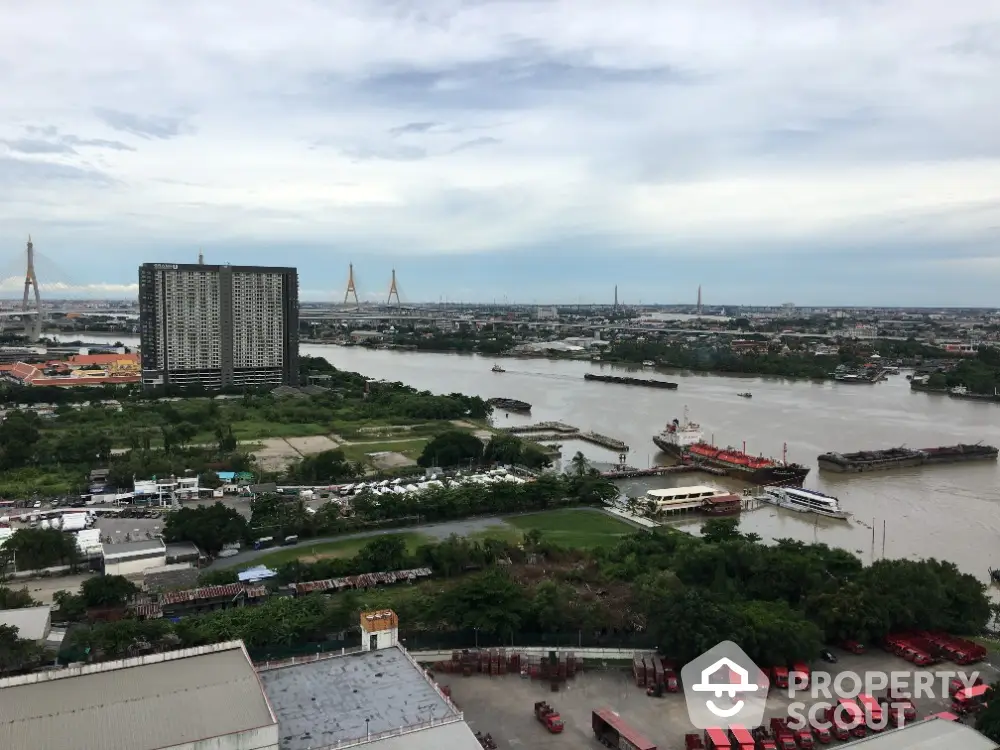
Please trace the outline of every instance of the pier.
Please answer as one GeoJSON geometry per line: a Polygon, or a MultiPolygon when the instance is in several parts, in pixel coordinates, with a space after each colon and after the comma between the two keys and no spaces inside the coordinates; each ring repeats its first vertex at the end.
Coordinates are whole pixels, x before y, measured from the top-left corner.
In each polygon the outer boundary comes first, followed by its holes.
{"type": "Polygon", "coordinates": [[[601,473],[602,477],[608,479],[623,479],[693,473],[705,473],[717,476],[726,476],[727,472],[722,468],[690,464],[678,464],[669,466],[657,466],[645,469],[623,466],[601,473]]]}
{"type": "Polygon", "coordinates": [[[542,441],[578,439],[624,454],[630,450],[629,446],[621,440],[594,432],[581,430],[577,427],[560,422],[542,422],[533,425],[505,428],[501,430],[512,435],[529,437],[534,441],[542,441]]]}

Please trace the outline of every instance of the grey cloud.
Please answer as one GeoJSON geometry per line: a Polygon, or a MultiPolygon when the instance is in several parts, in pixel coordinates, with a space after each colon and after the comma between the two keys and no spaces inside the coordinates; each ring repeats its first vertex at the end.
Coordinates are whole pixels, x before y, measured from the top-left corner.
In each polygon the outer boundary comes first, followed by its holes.
{"type": "Polygon", "coordinates": [[[135,151],[135,148],[118,140],[99,139],[82,139],[72,135],[65,135],[60,138],[62,143],[81,147],[92,147],[103,148],[120,151],[135,151]]]}
{"type": "Polygon", "coordinates": [[[22,138],[23,139],[3,140],[0,142],[7,146],[9,150],[15,153],[26,154],[72,154],[77,152],[67,143],[58,141],[48,141],[40,139],[22,138]]]}
{"type": "Polygon", "coordinates": [[[116,183],[109,175],[94,169],[38,160],[0,156],[0,184],[22,187],[47,187],[59,182],[86,182],[91,184],[108,186],[116,183]]]}
{"type": "Polygon", "coordinates": [[[147,139],[167,139],[178,136],[187,131],[183,118],[152,115],[146,116],[105,108],[98,108],[94,110],[96,116],[111,128],[147,139]]]}
{"type": "Polygon", "coordinates": [[[449,153],[454,153],[466,150],[502,144],[502,140],[492,137],[479,137],[459,144],[451,149],[449,153]]]}
{"type": "MultiPolygon", "coordinates": [[[[410,69],[383,72],[372,76],[359,83],[358,94],[377,102],[393,102],[396,106],[409,104],[446,109],[480,108],[487,109],[526,108],[548,102],[555,92],[581,91],[593,88],[637,84],[662,85],[696,85],[703,82],[703,78],[673,67],[661,66],[631,69],[608,68],[589,63],[541,58],[533,59],[517,58],[431,71],[410,69]]],[[[320,78],[314,82],[321,88],[336,88],[333,81],[320,78]]]]}
{"type": "Polygon", "coordinates": [[[101,148],[122,151],[134,151],[134,148],[120,141],[104,139],[86,139],[71,134],[61,135],[55,126],[27,126],[24,131],[31,137],[15,139],[0,140],[5,145],[14,153],[27,154],[76,154],[76,147],[84,147],[101,148]]]}
{"type": "Polygon", "coordinates": [[[436,122],[412,122],[391,129],[388,131],[390,135],[397,136],[407,134],[416,134],[428,132],[440,124],[436,122]]]}

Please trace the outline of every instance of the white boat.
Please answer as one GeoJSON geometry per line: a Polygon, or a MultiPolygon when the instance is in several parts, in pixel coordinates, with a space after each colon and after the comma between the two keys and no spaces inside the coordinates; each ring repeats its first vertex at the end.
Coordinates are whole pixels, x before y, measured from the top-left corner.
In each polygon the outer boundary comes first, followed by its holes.
{"type": "Polygon", "coordinates": [[[506,372],[504,368],[500,367],[499,364],[495,364],[492,368],[492,372],[497,373],[502,373],[506,372]]]}
{"type": "Polygon", "coordinates": [[[654,361],[646,360],[648,361],[643,361],[642,364],[645,367],[650,367],[650,368],[655,366],[655,362],[654,361]]]}
{"type": "Polygon", "coordinates": [[[851,517],[850,513],[841,509],[837,498],[811,490],[789,487],[766,487],[757,498],[764,502],[798,512],[814,513],[821,516],[845,520],[851,517]]]}

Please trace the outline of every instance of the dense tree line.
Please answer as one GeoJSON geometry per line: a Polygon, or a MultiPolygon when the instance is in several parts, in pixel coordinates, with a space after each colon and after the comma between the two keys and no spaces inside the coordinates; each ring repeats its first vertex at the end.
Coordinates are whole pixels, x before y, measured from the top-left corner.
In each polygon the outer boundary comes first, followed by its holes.
{"type": "Polygon", "coordinates": [[[410,554],[399,537],[381,537],[370,542],[352,558],[281,565],[277,583],[345,576],[370,571],[426,566],[436,573],[436,581],[375,591],[274,599],[264,605],[184,618],[177,623],[112,623],[81,630],[78,643],[103,651],[111,659],[139,638],[191,646],[227,638],[244,638],[252,649],[324,641],[356,625],[358,611],[370,606],[391,606],[401,615],[403,637],[417,639],[431,632],[485,645],[570,632],[591,643],[621,634],[637,643],[657,643],[663,653],[684,662],[725,639],[738,641],[759,664],[768,665],[815,659],[822,644],[851,639],[875,642],[894,630],[938,629],[956,633],[977,633],[991,615],[983,584],[940,561],[882,560],[866,568],[851,554],[822,545],[785,541],[766,546],[725,519],[707,522],[700,538],[676,532],[637,533],[608,548],[589,551],[561,549],[536,532],[525,536],[521,545],[499,540],[472,541],[455,537],[421,546],[410,554]]]}
{"type": "Polygon", "coordinates": [[[964,386],[972,393],[992,395],[1000,388],[1000,350],[988,347],[984,347],[977,352],[976,356],[960,360],[954,367],[933,373],[927,382],[927,387],[934,389],[943,389],[964,386]]]}
{"type": "Polygon", "coordinates": [[[829,376],[842,361],[839,356],[819,356],[807,352],[783,354],[772,347],[765,352],[740,354],[733,352],[727,343],[713,347],[695,347],[651,341],[643,342],[628,341],[614,344],[603,358],[606,361],[620,361],[634,363],[646,361],[655,361],[663,366],[696,371],[741,374],[768,375],[796,378],[824,378],[829,376]]]}

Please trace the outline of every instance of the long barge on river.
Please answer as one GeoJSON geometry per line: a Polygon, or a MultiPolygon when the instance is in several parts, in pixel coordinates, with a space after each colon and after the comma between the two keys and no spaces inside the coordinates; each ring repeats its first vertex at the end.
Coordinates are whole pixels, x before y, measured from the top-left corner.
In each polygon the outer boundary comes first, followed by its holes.
{"type": "Polygon", "coordinates": [[[921,449],[910,449],[902,447],[842,454],[834,452],[818,455],[818,465],[820,470],[838,473],[859,473],[931,465],[958,463],[969,461],[997,461],[999,452],[997,447],[980,444],[960,444],[956,445],[921,449]]]}
{"type": "Polygon", "coordinates": [[[590,373],[585,373],[584,379],[590,381],[595,381],[618,384],[656,388],[674,390],[678,389],[678,384],[673,382],[658,380],[616,376],[597,375],[590,373]]]}

